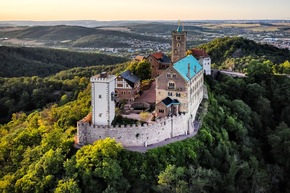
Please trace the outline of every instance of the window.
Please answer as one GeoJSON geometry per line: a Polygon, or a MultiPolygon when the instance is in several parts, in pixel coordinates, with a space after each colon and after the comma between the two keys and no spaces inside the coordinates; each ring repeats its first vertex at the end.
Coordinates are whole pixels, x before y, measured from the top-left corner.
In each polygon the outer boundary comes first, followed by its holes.
{"type": "Polygon", "coordinates": [[[159,109],[159,113],[164,113],[164,110],[163,109],[159,109]]]}
{"type": "Polygon", "coordinates": [[[180,93],[176,93],[176,97],[180,97],[182,95],[180,93]]]}
{"type": "Polygon", "coordinates": [[[181,38],[182,37],[178,36],[177,35],[176,40],[181,40],[181,38]]]}
{"type": "Polygon", "coordinates": [[[177,47],[180,47],[180,44],[178,42],[177,47]]]}
{"type": "Polygon", "coordinates": [[[117,84],[117,87],[123,87],[123,84],[117,84]]]}
{"type": "Polygon", "coordinates": [[[178,52],[176,48],[174,51],[174,54],[178,54],[178,52]]]}
{"type": "Polygon", "coordinates": [[[99,113],[99,117],[102,117],[102,113],[99,113]]]}
{"type": "Polygon", "coordinates": [[[168,89],[175,89],[175,83],[171,82],[169,82],[168,85],[168,89]]]}
{"type": "Polygon", "coordinates": [[[177,76],[174,72],[172,75],[173,78],[176,78],[177,76]]]}
{"type": "Polygon", "coordinates": [[[171,74],[169,73],[167,73],[167,78],[171,78],[171,74]]]}
{"type": "Polygon", "coordinates": [[[111,92],[111,101],[114,101],[115,97],[115,93],[113,92],[111,92]]]}
{"type": "Polygon", "coordinates": [[[100,96],[99,94],[99,98],[102,98],[101,94],[100,96]]]}
{"type": "Polygon", "coordinates": [[[172,92],[168,92],[168,96],[172,96],[172,92]]]}

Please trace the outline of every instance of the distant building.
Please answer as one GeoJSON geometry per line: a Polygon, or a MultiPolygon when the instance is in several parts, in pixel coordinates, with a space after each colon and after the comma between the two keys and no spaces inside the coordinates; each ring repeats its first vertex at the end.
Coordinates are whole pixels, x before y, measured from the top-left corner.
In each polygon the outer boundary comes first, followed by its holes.
{"type": "Polygon", "coordinates": [[[115,82],[116,76],[112,75],[108,75],[106,74],[108,73],[104,72],[99,75],[93,76],[90,80],[92,84],[92,92],[91,90],[92,96],[92,124],[95,125],[111,125],[112,122],[115,116],[115,103],[114,99],[115,91],[115,82]]]}
{"type": "Polygon", "coordinates": [[[145,56],[139,55],[137,55],[134,60],[140,62],[144,60],[145,58],[145,56]]]}
{"type": "Polygon", "coordinates": [[[173,66],[166,69],[160,76],[156,78],[156,108],[155,110],[158,117],[165,117],[172,114],[176,115],[180,113],[188,113],[195,116],[196,111],[203,97],[203,86],[204,82],[203,75],[203,68],[197,60],[191,55],[186,57],[173,64],[173,66]]]}
{"type": "Polygon", "coordinates": [[[158,76],[166,69],[170,66],[172,65],[172,64],[169,57],[167,57],[164,53],[160,52],[155,53],[151,54],[147,57],[147,61],[151,64],[151,78],[156,78],[158,76]]]}
{"type": "Polygon", "coordinates": [[[209,55],[203,50],[195,48],[193,48],[189,50],[191,51],[191,52],[194,57],[198,60],[199,60],[199,62],[203,67],[204,71],[206,75],[211,75],[211,59],[209,55]]]}
{"type": "Polygon", "coordinates": [[[135,101],[135,99],[139,97],[140,87],[140,78],[132,74],[130,70],[128,70],[117,76],[116,81],[116,85],[115,92],[118,99],[119,100],[125,99],[128,101],[126,102],[131,102],[135,101]]]}

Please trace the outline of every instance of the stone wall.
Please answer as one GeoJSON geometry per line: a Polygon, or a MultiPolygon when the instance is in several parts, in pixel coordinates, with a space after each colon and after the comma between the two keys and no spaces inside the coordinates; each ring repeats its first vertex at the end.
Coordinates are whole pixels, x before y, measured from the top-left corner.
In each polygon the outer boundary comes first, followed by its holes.
{"type": "Polygon", "coordinates": [[[187,114],[182,114],[184,115],[175,116],[162,119],[156,121],[149,124],[141,125],[123,126],[117,127],[95,126],[82,120],[78,122],[77,127],[77,141],[79,145],[91,144],[95,141],[99,139],[103,139],[107,137],[114,138],[118,142],[122,143],[122,145],[126,147],[133,146],[145,146],[157,143],[173,137],[189,134],[194,132],[194,128],[192,123],[194,119],[194,116],[192,120],[187,114]]]}

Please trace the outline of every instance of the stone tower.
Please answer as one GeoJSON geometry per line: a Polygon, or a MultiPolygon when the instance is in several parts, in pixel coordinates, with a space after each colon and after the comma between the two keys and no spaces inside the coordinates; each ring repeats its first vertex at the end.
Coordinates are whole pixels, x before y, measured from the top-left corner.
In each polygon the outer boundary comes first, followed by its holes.
{"type": "Polygon", "coordinates": [[[173,64],[186,56],[186,31],[184,31],[182,26],[180,20],[178,26],[177,30],[172,32],[172,53],[171,59],[173,64]]]}
{"type": "Polygon", "coordinates": [[[113,75],[107,75],[107,73],[103,72],[99,75],[93,76],[90,80],[92,84],[92,116],[92,124],[95,125],[105,125],[110,126],[115,116],[115,103],[114,99],[115,91],[115,83],[116,77],[113,75]]]}

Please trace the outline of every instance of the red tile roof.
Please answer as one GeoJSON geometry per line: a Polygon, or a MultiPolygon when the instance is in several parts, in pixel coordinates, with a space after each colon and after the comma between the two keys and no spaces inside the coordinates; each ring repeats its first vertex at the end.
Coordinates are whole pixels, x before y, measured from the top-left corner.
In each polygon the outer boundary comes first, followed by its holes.
{"type": "Polygon", "coordinates": [[[163,53],[162,52],[159,52],[151,54],[153,56],[157,59],[159,59],[163,58],[163,53]]]}
{"type": "Polygon", "coordinates": [[[203,50],[195,48],[192,48],[191,51],[192,51],[192,55],[196,58],[199,59],[201,57],[206,58],[204,57],[209,57],[209,55],[203,50]]]}

